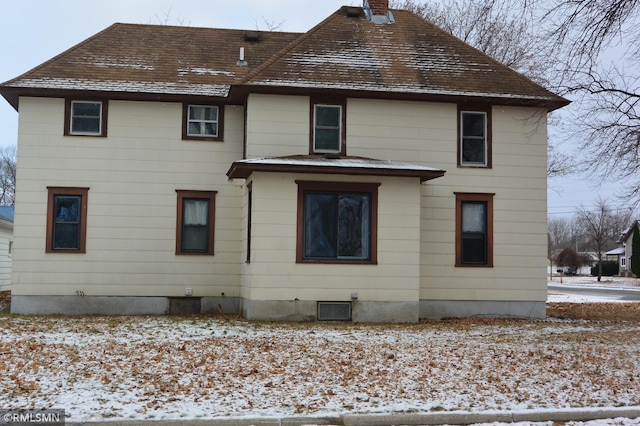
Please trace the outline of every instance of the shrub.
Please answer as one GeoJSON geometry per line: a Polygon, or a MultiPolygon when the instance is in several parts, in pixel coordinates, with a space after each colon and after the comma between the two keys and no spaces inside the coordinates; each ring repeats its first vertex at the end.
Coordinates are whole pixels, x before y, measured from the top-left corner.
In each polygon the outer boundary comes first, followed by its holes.
{"type": "MultiPolygon", "coordinates": [[[[619,267],[618,262],[614,261],[603,261],[602,264],[602,276],[613,276],[619,274],[619,267]]],[[[591,276],[598,276],[598,262],[591,269],[591,276]]]]}

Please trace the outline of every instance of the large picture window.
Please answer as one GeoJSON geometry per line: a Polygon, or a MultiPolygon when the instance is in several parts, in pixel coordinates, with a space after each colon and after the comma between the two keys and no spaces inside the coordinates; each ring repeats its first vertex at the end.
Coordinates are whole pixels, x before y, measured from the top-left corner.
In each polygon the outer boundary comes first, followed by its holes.
{"type": "Polygon", "coordinates": [[[456,193],[456,266],[493,266],[493,194],[456,193]]]}
{"type": "Polygon", "coordinates": [[[86,224],[88,188],[48,187],[48,202],[47,225],[46,252],[85,253],[86,239],[86,224]]]}
{"type": "Polygon", "coordinates": [[[378,184],[359,184],[312,182],[298,182],[299,191],[298,198],[298,245],[297,262],[333,262],[376,263],[377,255],[377,196],[378,184]]]}
{"type": "Polygon", "coordinates": [[[176,254],[199,254],[214,255],[214,235],[215,191],[193,191],[177,190],[178,199],[177,202],[177,217],[176,254]]]}
{"type": "Polygon", "coordinates": [[[491,128],[490,109],[468,110],[459,109],[459,154],[458,163],[460,166],[479,167],[491,167],[491,128]]]}
{"type": "Polygon", "coordinates": [[[101,101],[71,100],[67,99],[65,105],[65,119],[64,134],[76,136],[106,136],[107,110],[107,101],[101,101]]]}
{"type": "Polygon", "coordinates": [[[206,105],[192,105],[184,104],[183,111],[183,139],[222,140],[222,114],[223,108],[218,106],[206,105]]]}

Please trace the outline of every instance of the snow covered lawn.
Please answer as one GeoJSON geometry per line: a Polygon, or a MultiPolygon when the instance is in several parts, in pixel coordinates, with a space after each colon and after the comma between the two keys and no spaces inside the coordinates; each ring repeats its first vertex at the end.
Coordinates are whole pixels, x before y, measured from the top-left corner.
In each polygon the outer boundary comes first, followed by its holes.
{"type": "Polygon", "coordinates": [[[202,419],[231,416],[333,415],[351,413],[511,410],[632,406],[640,406],[640,334],[637,322],[595,322],[552,319],[545,321],[469,320],[427,322],[411,325],[380,325],[344,323],[289,324],[250,322],[238,319],[202,316],[186,317],[14,317],[6,315],[0,317],[0,408],[65,408],[70,422],[127,419],[202,419]]]}

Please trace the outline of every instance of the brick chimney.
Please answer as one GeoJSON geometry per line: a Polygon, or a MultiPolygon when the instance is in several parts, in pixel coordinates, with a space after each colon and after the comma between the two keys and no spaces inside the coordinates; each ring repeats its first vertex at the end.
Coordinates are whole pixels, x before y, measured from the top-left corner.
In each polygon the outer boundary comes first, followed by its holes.
{"type": "Polygon", "coordinates": [[[367,8],[367,3],[371,10],[372,14],[380,16],[382,15],[386,15],[389,9],[389,0],[364,0],[364,7],[367,8]]]}

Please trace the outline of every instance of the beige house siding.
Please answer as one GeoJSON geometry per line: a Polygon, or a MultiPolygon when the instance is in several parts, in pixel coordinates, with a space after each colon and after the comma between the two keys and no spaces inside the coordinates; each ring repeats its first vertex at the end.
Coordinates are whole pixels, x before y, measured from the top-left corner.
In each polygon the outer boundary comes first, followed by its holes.
{"type": "Polygon", "coordinates": [[[419,186],[417,179],[312,175],[255,173],[253,177],[252,251],[250,264],[246,266],[246,298],[254,300],[290,300],[349,301],[353,292],[358,294],[360,301],[416,301],[418,296],[419,270],[419,186]],[[296,180],[304,180],[346,182],[380,182],[378,197],[378,265],[328,264],[296,264],[296,231],[297,187],[296,180]]]}
{"type": "Polygon", "coordinates": [[[421,235],[421,284],[420,299],[471,300],[546,300],[546,139],[546,113],[538,109],[494,106],[492,112],[492,135],[493,165],[492,169],[476,168],[460,168],[456,166],[457,144],[457,104],[359,100],[350,99],[347,108],[347,137],[349,154],[366,156],[420,164],[446,170],[447,174],[442,178],[423,184],[421,235]],[[494,268],[455,268],[455,192],[478,192],[495,193],[494,204],[494,268]]]}
{"type": "Polygon", "coordinates": [[[20,101],[17,194],[15,231],[16,239],[13,274],[15,295],[71,295],[78,291],[88,295],[151,296],[183,296],[185,287],[193,288],[193,296],[238,295],[241,220],[238,214],[242,200],[242,188],[227,180],[225,173],[231,162],[242,157],[244,130],[244,108],[225,106],[224,142],[181,141],[182,103],[166,103],[109,101],[108,138],[63,136],[64,100],[22,97],[20,101]],[[47,186],[89,187],[88,201],[86,254],[45,253],[47,186]],[[216,191],[215,256],[179,256],[175,255],[177,189],[216,191]]]}
{"type": "Polygon", "coordinates": [[[13,234],[11,230],[4,227],[5,226],[0,226],[0,291],[7,291],[11,290],[12,259],[12,255],[9,251],[10,243],[13,239],[13,234]]]}
{"type": "Polygon", "coordinates": [[[310,98],[305,96],[263,95],[250,94],[247,103],[248,112],[247,117],[247,158],[274,157],[309,153],[310,109],[310,98]]]}
{"type": "MultiPolygon", "coordinates": [[[[457,144],[457,104],[356,99],[347,99],[347,155],[370,157],[424,165],[446,170],[445,177],[422,184],[420,247],[420,299],[546,301],[546,113],[539,109],[496,106],[492,108],[492,168],[461,168],[456,166],[457,144]],[[494,193],[494,268],[455,268],[455,192],[494,193]]],[[[254,285],[250,293],[251,300],[262,297],[284,299],[302,298],[300,294],[285,289],[299,285],[299,275],[293,271],[291,276],[273,272],[274,265],[287,265],[293,261],[294,228],[290,224],[295,222],[294,191],[277,190],[273,193],[263,186],[268,182],[274,188],[281,188],[287,177],[262,177],[254,182],[254,209],[264,214],[263,218],[254,217],[252,235],[273,232],[286,247],[256,247],[253,241],[251,274],[262,278],[265,288],[281,290],[260,292],[254,285]],[[260,196],[275,203],[271,210],[261,211],[260,196]],[[273,262],[261,270],[255,262],[273,262]],[[290,205],[283,214],[280,209],[290,205]],[[294,197],[290,199],[279,199],[284,196],[294,197]]],[[[252,95],[249,102],[248,141],[247,154],[251,157],[290,155],[308,152],[309,128],[309,97],[252,95]]],[[[321,283],[326,275],[349,276],[350,272],[338,267],[318,266],[316,278],[306,276],[304,289],[296,290],[320,300],[328,295],[321,283]]],[[[411,269],[412,257],[405,253],[394,260],[411,269]]],[[[380,235],[379,248],[394,242],[384,240],[380,235]]],[[[377,284],[366,277],[369,288],[375,289],[377,284]]],[[[393,209],[394,203],[388,203],[386,208],[393,209]]],[[[313,179],[325,180],[321,175],[313,179]]],[[[403,271],[394,271],[402,277],[403,271]]]]}

